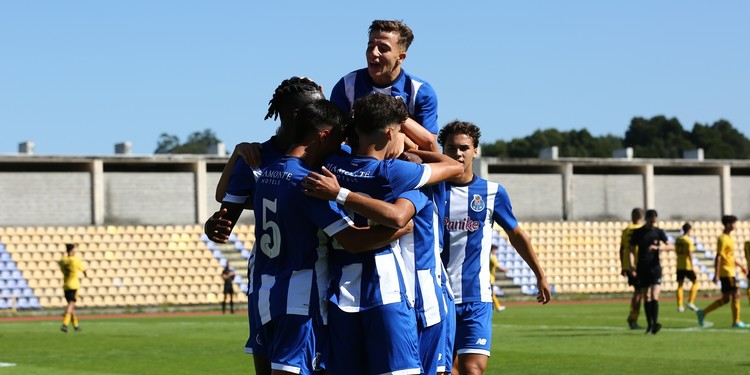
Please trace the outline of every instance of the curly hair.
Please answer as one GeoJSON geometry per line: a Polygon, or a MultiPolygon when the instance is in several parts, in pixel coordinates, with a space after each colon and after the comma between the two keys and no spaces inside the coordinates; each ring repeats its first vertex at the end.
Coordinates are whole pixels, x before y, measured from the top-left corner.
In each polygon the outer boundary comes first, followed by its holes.
{"type": "Polygon", "coordinates": [[[438,135],[437,140],[441,147],[444,147],[448,137],[454,134],[464,134],[472,139],[474,148],[479,148],[479,140],[481,136],[481,131],[474,123],[455,120],[454,121],[447,123],[440,131],[438,135]]]}
{"type": "Polygon", "coordinates": [[[371,24],[368,31],[368,36],[371,36],[375,32],[393,32],[398,33],[399,37],[398,42],[399,46],[406,52],[414,39],[413,31],[401,20],[374,20],[371,24]]]}
{"type": "Polygon", "coordinates": [[[268,112],[264,120],[271,118],[275,120],[279,117],[280,113],[287,109],[291,108],[295,109],[309,102],[320,99],[324,99],[322,92],[322,87],[312,80],[308,78],[295,76],[285,80],[277,87],[269,104],[268,112]]]}

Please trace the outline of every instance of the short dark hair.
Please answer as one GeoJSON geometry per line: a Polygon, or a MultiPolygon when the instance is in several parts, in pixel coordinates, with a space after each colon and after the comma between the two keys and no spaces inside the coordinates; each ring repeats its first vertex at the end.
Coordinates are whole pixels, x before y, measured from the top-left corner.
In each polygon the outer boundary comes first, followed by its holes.
{"type": "Polygon", "coordinates": [[[736,216],[732,215],[723,215],[721,221],[724,226],[734,223],[736,223],[738,220],[736,216]]]}
{"type": "Polygon", "coordinates": [[[441,147],[444,147],[448,137],[455,134],[464,134],[472,139],[474,148],[479,148],[479,140],[481,136],[481,132],[478,126],[470,122],[455,120],[448,123],[439,131],[437,139],[438,143],[441,147]]]}
{"type": "Polygon", "coordinates": [[[268,111],[264,119],[272,118],[277,119],[282,112],[288,111],[292,111],[306,104],[315,100],[324,99],[325,97],[322,92],[322,87],[309,78],[294,76],[285,80],[276,88],[272,98],[269,102],[268,111]]]}
{"type": "Polygon", "coordinates": [[[657,211],[653,209],[650,209],[645,212],[645,218],[648,219],[656,217],[658,217],[658,215],[657,211]]]}
{"type": "Polygon", "coordinates": [[[633,209],[631,212],[631,219],[632,221],[636,221],[642,219],[644,216],[644,210],[640,208],[633,208],[633,209]]]}
{"type": "Polygon", "coordinates": [[[362,97],[356,100],[353,107],[352,112],[351,126],[354,126],[357,132],[366,135],[373,134],[379,131],[383,131],[389,126],[395,124],[401,124],[407,119],[408,115],[403,99],[380,93],[373,93],[362,97]]]}
{"type": "Polygon", "coordinates": [[[374,20],[371,24],[368,30],[368,36],[372,35],[375,32],[394,32],[399,34],[398,45],[405,51],[407,51],[414,38],[413,31],[401,20],[374,20]]]}
{"type": "Polygon", "coordinates": [[[339,131],[343,132],[345,121],[344,115],[338,106],[327,100],[321,99],[308,104],[300,108],[297,113],[294,123],[293,138],[293,143],[299,143],[305,140],[309,136],[327,126],[331,126],[333,131],[339,131]]]}
{"type": "Polygon", "coordinates": [[[692,228],[691,224],[686,222],[687,223],[684,223],[682,227],[683,233],[686,233],[692,229],[692,228]]]}
{"type": "Polygon", "coordinates": [[[74,250],[77,246],[76,244],[68,243],[65,244],[66,250],[66,252],[69,253],[74,250]]]}

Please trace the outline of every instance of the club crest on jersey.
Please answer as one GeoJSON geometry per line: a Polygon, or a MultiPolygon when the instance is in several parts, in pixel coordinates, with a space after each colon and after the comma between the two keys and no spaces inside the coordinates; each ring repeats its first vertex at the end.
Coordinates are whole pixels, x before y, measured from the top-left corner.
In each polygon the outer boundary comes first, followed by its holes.
{"type": "Polygon", "coordinates": [[[480,194],[473,194],[473,199],[470,205],[470,208],[475,212],[479,212],[483,211],[486,207],[485,203],[482,198],[480,194]]]}

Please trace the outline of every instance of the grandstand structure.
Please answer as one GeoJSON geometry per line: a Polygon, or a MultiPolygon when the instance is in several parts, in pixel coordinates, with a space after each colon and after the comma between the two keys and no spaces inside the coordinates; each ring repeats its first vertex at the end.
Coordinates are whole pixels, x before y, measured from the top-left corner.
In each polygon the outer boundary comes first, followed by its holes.
{"type": "MultiPolygon", "coordinates": [[[[212,244],[202,233],[202,222],[220,206],[214,199],[214,189],[227,158],[214,156],[180,155],[68,157],[54,156],[2,155],[0,163],[0,308],[63,308],[62,279],[56,262],[64,255],[64,243],[79,243],[79,254],[88,268],[89,278],[82,282],[80,307],[119,307],[173,305],[200,305],[218,303],[222,297],[221,269],[228,263],[238,271],[235,282],[240,304],[246,300],[247,281],[245,267],[254,242],[252,214],[244,214],[228,244],[212,244]]],[[[695,260],[702,290],[718,290],[711,281],[716,238],[721,232],[720,215],[732,213],[741,218],[735,237],[738,262],[746,262],[741,245],[750,235],[750,165],[750,161],[721,161],[561,158],[552,160],[479,158],[476,173],[506,186],[517,215],[532,241],[541,262],[556,293],[612,293],[629,291],[625,278],[620,276],[619,237],[633,206],[658,209],[662,228],[674,237],[685,220],[693,223],[696,246],[695,260]]],[[[534,294],[536,286],[533,275],[506,240],[499,248],[498,259],[510,272],[506,275],[523,293],[534,294]]],[[[665,291],[675,291],[675,253],[666,251],[662,255],[665,291]]]]}

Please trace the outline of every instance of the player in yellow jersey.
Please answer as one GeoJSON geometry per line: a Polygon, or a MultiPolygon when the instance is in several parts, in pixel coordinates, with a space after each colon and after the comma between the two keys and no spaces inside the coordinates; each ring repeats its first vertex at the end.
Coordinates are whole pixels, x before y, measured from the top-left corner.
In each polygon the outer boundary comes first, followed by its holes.
{"type": "MultiPolygon", "coordinates": [[[[634,208],[631,212],[631,223],[622,231],[620,247],[621,273],[628,278],[628,284],[633,287],[633,293],[630,305],[630,311],[627,320],[628,324],[631,329],[643,329],[637,323],[640,311],[642,295],[637,278],[632,276],[630,272],[631,268],[635,268],[635,264],[631,267],[629,253],[630,239],[634,230],[640,228],[643,224],[644,210],[639,208],[634,208]]],[[[635,260],[637,261],[637,247],[635,260]]]]}
{"type": "MultiPolygon", "coordinates": [[[[744,250],[745,258],[746,262],[750,262],[750,240],[749,240],[744,243],[744,250]]],[[[748,300],[750,303],[750,286],[748,286],[747,291],[748,300]]],[[[750,271],[747,275],[750,280],[750,271]]]]}
{"type": "Polygon", "coordinates": [[[731,305],[733,321],[732,328],[748,328],[748,325],[740,320],[740,301],[736,278],[736,267],[740,267],[743,272],[747,273],[747,269],[743,266],[735,262],[735,248],[734,241],[730,235],[736,226],[737,217],[732,215],[726,215],[722,217],[722,223],[724,227],[723,233],[718,237],[717,252],[715,263],[715,271],[714,282],[721,281],[722,298],[715,301],[704,310],[698,309],[697,314],[698,322],[700,326],[704,326],[704,319],[706,315],[727,303],[731,300],[731,305]]]}
{"type": "Polygon", "coordinates": [[[500,302],[495,291],[496,286],[495,285],[496,277],[495,273],[498,271],[504,272],[508,272],[508,270],[499,264],[496,253],[498,248],[498,244],[496,244],[493,239],[493,244],[491,245],[490,256],[490,283],[493,290],[492,293],[492,297],[494,309],[499,312],[506,310],[506,306],[503,306],[500,302]]]}
{"type": "Polygon", "coordinates": [[[692,227],[689,223],[685,223],[682,227],[684,234],[676,239],[675,248],[677,259],[676,270],[678,286],[676,293],[677,298],[678,312],[685,312],[684,297],[684,282],[685,278],[689,279],[692,284],[689,294],[687,307],[694,311],[699,310],[694,303],[698,290],[698,283],[696,275],[693,269],[692,258],[692,254],[695,249],[694,242],[690,236],[692,227]]]}
{"type": "Polygon", "coordinates": [[[67,302],[67,306],[62,325],[60,330],[67,333],[68,329],[68,325],[72,322],[73,326],[76,331],[80,331],[79,323],[75,311],[75,304],[77,300],[77,292],[80,287],[79,274],[80,272],[87,278],[86,270],[80,258],[76,256],[77,244],[66,244],[66,256],[59,260],[58,263],[63,275],[63,285],[64,295],[67,302]]]}

